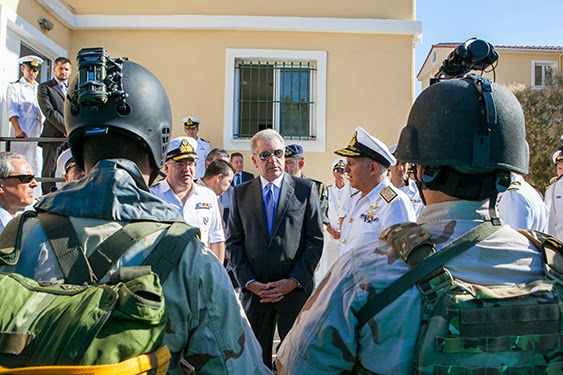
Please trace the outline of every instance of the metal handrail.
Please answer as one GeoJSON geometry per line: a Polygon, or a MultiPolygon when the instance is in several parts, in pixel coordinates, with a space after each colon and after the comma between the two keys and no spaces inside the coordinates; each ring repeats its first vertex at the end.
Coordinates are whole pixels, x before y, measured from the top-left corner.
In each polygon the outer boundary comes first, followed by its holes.
{"type": "MultiPolygon", "coordinates": [[[[68,138],[41,137],[28,137],[24,138],[10,137],[0,137],[0,142],[6,142],[6,151],[11,151],[11,142],[35,142],[56,143],[60,143],[67,142],[68,138]]],[[[63,182],[64,180],[63,178],[53,177],[36,177],[37,182],[63,182]]]]}

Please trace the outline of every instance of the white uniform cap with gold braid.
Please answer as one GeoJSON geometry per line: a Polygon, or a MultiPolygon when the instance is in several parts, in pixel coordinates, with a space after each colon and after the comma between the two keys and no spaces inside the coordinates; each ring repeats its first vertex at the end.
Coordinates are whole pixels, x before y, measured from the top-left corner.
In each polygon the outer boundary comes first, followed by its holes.
{"type": "Polygon", "coordinates": [[[194,117],[192,116],[188,116],[183,119],[182,122],[183,123],[185,128],[194,128],[198,126],[199,126],[200,122],[199,118],[194,117]]]}
{"type": "Polygon", "coordinates": [[[552,159],[554,164],[557,164],[563,162],[563,152],[560,150],[558,150],[553,154],[552,159]]]}
{"type": "Polygon", "coordinates": [[[173,160],[177,161],[189,158],[196,159],[198,158],[196,151],[197,147],[197,141],[190,137],[179,137],[171,140],[169,144],[166,157],[166,161],[173,160]]]}
{"type": "Polygon", "coordinates": [[[331,170],[333,171],[336,169],[344,169],[347,163],[345,158],[338,158],[333,161],[331,170]]]}
{"type": "Polygon", "coordinates": [[[74,159],[70,149],[65,149],[67,150],[63,151],[57,159],[57,172],[62,176],[65,174],[67,174],[69,169],[76,165],[76,163],[74,159]]]}
{"type": "Polygon", "coordinates": [[[338,155],[348,157],[367,157],[377,162],[387,168],[392,165],[396,165],[396,160],[385,143],[367,133],[363,128],[357,127],[353,136],[350,142],[346,148],[340,149],[334,152],[338,155]]]}
{"type": "Polygon", "coordinates": [[[33,55],[28,55],[21,57],[18,61],[20,65],[25,65],[31,67],[29,68],[34,68],[39,69],[42,63],[43,63],[43,59],[37,56],[33,55]]]}

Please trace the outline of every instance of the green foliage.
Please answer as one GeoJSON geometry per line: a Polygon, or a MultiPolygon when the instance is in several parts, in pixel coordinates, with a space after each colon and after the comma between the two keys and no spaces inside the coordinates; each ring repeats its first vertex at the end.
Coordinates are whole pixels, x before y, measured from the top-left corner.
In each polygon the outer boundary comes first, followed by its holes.
{"type": "Polygon", "coordinates": [[[559,143],[560,138],[563,134],[563,75],[558,75],[547,85],[543,88],[521,87],[513,87],[512,91],[521,103],[526,121],[526,135],[530,150],[530,159],[529,174],[525,179],[543,193],[551,178],[557,174],[551,158],[559,143]]]}

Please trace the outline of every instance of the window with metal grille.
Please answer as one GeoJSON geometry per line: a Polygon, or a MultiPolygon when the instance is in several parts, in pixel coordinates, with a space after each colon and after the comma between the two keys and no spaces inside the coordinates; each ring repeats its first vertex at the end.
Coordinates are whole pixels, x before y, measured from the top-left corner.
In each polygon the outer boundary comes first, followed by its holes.
{"type": "Polygon", "coordinates": [[[313,84],[316,78],[316,65],[310,61],[263,61],[237,60],[235,64],[235,72],[237,85],[235,96],[235,123],[233,135],[235,139],[243,139],[252,137],[256,132],[268,128],[273,128],[277,130],[288,140],[310,140],[316,138],[313,123],[315,102],[314,97],[313,84]]]}
{"type": "Polygon", "coordinates": [[[224,148],[228,150],[243,150],[248,149],[252,135],[265,128],[272,128],[280,132],[286,141],[301,145],[309,152],[326,152],[326,98],[327,76],[327,51],[298,50],[251,49],[226,49],[224,133],[224,148]]]}
{"type": "Polygon", "coordinates": [[[552,83],[554,77],[557,72],[557,63],[550,61],[533,61],[532,65],[533,69],[532,74],[532,86],[537,87],[544,87],[548,84],[552,83]]]}

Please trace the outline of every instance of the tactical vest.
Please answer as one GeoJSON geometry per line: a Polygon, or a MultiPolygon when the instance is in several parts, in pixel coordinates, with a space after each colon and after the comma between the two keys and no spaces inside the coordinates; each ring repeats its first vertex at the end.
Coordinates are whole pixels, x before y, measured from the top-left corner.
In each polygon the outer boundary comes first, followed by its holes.
{"type": "MultiPolygon", "coordinates": [[[[490,222],[485,222],[437,252],[428,232],[415,223],[398,224],[385,230],[380,237],[389,243],[398,254],[409,266],[410,270],[361,309],[357,314],[361,326],[412,286],[417,285],[422,297],[421,324],[415,349],[414,365],[416,374],[455,374],[463,375],[498,374],[563,374],[563,243],[554,237],[539,232],[528,230],[518,231],[531,241],[543,253],[545,277],[527,284],[488,286],[469,283],[455,278],[443,265],[451,259],[484,239],[497,230],[490,222]]],[[[357,363],[355,369],[358,374],[369,373],[357,363]]]]}
{"type": "MultiPolygon", "coordinates": [[[[66,284],[39,282],[15,273],[0,273],[0,374],[119,374],[123,375],[146,374],[166,374],[171,357],[167,347],[162,345],[167,316],[167,312],[161,285],[178,262],[188,243],[199,231],[183,223],[129,222],[105,240],[87,257],[73,230],[68,217],[41,212],[39,221],[45,232],[65,278],[66,284]],[[110,283],[99,282],[127,250],[147,236],[161,231],[165,232],[140,267],[122,267],[112,274],[110,283]]],[[[26,212],[10,222],[0,237],[0,265],[15,267],[19,261],[23,225],[26,219],[37,216],[36,212],[26,212]]]]}

